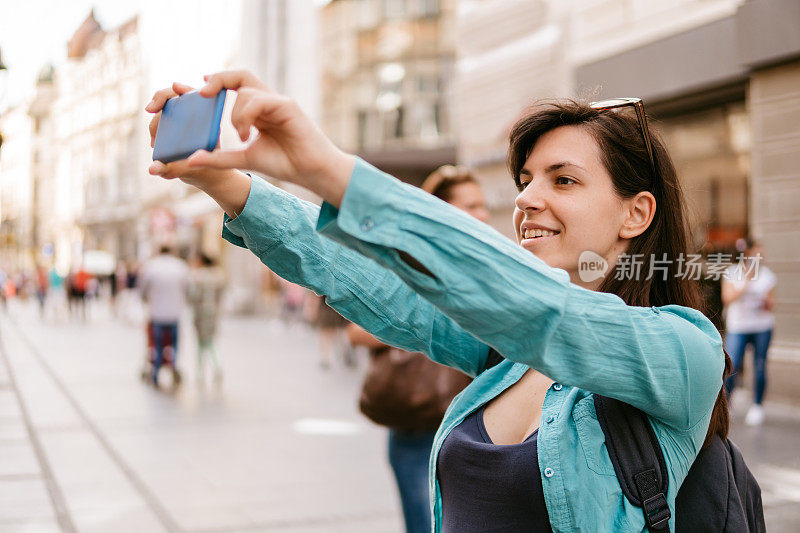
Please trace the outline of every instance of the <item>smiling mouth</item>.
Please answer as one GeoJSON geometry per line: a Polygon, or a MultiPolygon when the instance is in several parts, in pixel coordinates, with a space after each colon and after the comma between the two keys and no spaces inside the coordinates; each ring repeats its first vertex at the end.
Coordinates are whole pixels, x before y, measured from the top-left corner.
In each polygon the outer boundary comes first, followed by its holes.
{"type": "Polygon", "coordinates": [[[539,229],[525,229],[523,236],[524,239],[533,239],[543,237],[548,237],[557,235],[561,232],[556,231],[552,231],[539,229]]]}

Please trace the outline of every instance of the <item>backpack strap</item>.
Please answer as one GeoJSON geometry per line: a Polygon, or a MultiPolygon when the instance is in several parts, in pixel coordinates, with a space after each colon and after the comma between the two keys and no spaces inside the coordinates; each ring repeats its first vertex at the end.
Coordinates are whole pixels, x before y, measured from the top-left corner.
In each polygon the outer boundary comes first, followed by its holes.
{"type": "Polygon", "coordinates": [[[621,401],[594,394],[594,403],[598,421],[602,429],[610,458],[624,495],[634,505],[642,508],[648,530],[652,533],[668,533],[671,514],[666,497],[668,486],[668,476],[664,457],[652,427],[643,412],[621,401]]]}

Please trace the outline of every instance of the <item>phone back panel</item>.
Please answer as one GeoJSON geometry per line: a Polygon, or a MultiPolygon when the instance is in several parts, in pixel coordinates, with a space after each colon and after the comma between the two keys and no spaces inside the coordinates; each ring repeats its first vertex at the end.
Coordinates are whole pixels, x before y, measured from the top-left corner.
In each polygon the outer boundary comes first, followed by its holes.
{"type": "Polygon", "coordinates": [[[186,158],[199,149],[211,151],[216,147],[219,138],[221,117],[225,99],[226,91],[222,90],[215,97],[209,98],[202,97],[198,92],[194,91],[169,99],[163,108],[156,136],[153,154],[153,159],[166,163],[186,158]]]}

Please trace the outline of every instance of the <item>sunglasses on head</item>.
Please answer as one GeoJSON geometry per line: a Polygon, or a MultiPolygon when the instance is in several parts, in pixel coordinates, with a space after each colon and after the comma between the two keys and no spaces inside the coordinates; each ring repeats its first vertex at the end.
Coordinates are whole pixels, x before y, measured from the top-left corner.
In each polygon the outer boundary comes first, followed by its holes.
{"type": "Polygon", "coordinates": [[[611,110],[629,107],[633,107],[635,111],[640,129],[644,140],[653,174],[655,175],[656,172],[651,141],[645,112],[642,100],[638,98],[616,98],[589,103],[591,108],[599,110],[611,110]]]}

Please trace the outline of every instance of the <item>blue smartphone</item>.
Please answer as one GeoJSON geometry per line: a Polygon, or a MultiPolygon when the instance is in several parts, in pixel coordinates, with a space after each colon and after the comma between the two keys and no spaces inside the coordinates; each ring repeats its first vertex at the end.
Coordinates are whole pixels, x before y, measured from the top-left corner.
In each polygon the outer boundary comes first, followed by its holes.
{"type": "Polygon", "coordinates": [[[162,110],[154,145],[153,160],[167,163],[187,158],[198,149],[213,151],[218,143],[221,118],[227,90],[221,90],[215,97],[206,98],[194,91],[169,99],[162,110]]]}

